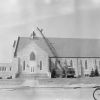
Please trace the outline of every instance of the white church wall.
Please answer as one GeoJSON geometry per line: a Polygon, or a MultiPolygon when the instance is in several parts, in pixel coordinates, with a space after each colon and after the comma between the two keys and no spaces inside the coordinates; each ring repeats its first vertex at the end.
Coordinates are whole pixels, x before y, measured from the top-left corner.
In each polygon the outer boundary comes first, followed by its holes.
{"type": "Polygon", "coordinates": [[[39,47],[34,43],[32,43],[30,44],[21,50],[22,51],[17,52],[17,57],[20,57],[21,59],[21,64],[23,67],[23,61],[25,61],[25,69],[27,70],[22,71],[23,74],[27,74],[38,73],[48,73],[49,69],[48,71],[49,67],[48,60],[48,54],[39,47]],[[30,61],[30,53],[33,52],[34,52],[36,56],[36,57],[35,61],[30,61]],[[31,67],[29,66],[33,66],[34,64],[34,70],[36,71],[32,72],[31,71],[31,67]],[[42,61],[42,68],[40,71],[40,61],[42,61]]]}
{"type": "Polygon", "coordinates": [[[13,58],[11,65],[12,65],[12,73],[14,78],[15,78],[17,73],[18,73],[18,58],[13,58]]]}
{"type": "MultiPolygon", "coordinates": [[[[90,76],[92,69],[95,71],[96,67],[97,67],[100,75],[100,58],[92,57],[94,58],[90,57],[67,57],[63,58],[59,58],[59,59],[61,63],[62,67],[66,67],[67,65],[67,67],[73,67],[75,70],[75,75],[76,77],[81,76],[90,76]],[[71,62],[72,62],[72,66],[71,66],[71,62]]],[[[51,60],[55,66],[55,58],[51,58],[51,60]]]]}

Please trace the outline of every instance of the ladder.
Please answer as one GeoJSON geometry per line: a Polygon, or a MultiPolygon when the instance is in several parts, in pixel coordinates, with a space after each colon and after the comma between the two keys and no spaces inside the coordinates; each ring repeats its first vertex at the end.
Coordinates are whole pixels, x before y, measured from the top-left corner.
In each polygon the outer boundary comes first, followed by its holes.
{"type": "Polygon", "coordinates": [[[38,30],[41,34],[45,42],[49,48],[51,52],[55,58],[57,62],[57,63],[59,66],[60,67],[56,66],[60,69],[63,70],[63,68],[61,64],[59,58],[58,60],[58,55],[56,51],[56,50],[52,44],[49,40],[49,39],[45,37],[43,33],[43,29],[40,29],[37,27],[38,30]]]}

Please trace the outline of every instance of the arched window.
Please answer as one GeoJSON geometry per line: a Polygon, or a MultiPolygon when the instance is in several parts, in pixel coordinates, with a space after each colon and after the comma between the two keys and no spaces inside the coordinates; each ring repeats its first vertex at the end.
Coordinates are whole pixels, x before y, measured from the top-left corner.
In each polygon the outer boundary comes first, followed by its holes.
{"type": "Polygon", "coordinates": [[[31,61],[35,60],[35,56],[34,52],[31,52],[30,57],[30,58],[31,61]]]}

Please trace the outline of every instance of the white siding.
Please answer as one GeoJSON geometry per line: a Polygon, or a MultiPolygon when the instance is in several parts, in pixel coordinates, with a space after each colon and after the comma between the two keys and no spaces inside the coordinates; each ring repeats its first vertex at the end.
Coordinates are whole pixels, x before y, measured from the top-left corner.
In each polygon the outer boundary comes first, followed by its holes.
{"type": "Polygon", "coordinates": [[[21,65],[23,70],[23,61],[25,61],[25,71],[22,70],[22,73],[25,74],[29,74],[40,73],[44,73],[48,74],[49,72],[48,56],[48,54],[34,43],[32,43],[30,44],[23,49],[19,52],[17,52],[17,58],[18,56],[21,60],[21,65]],[[34,52],[36,56],[36,60],[34,61],[30,61],[30,56],[31,52],[34,52]],[[42,70],[40,70],[40,60],[42,63],[42,70]],[[32,65],[34,68],[34,72],[30,72],[32,71],[32,65]]]}

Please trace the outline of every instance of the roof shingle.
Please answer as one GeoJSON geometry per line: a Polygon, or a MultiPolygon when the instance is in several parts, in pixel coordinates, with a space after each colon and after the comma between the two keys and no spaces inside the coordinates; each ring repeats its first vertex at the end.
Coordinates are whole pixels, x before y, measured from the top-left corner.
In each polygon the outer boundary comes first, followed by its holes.
{"type": "MultiPolygon", "coordinates": [[[[52,44],[55,48],[57,52],[59,57],[100,57],[100,39],[87,39],[71,38],[48,38],[52,44]]],[[[53,56],[50,50],[43,39],[44,38],[34,38],[34,39],[27,37],[20,37],[20,39],[17,49],[16,53],[23,49],[29,44],[33,42],[35,42],[37,45],[48,53],[50,57],[54,57],[53,56]]]]}

